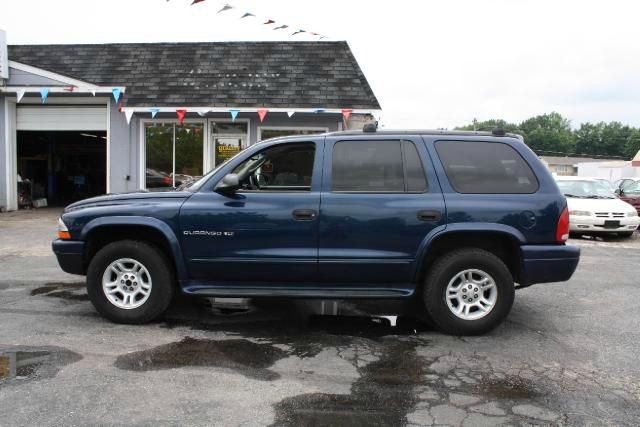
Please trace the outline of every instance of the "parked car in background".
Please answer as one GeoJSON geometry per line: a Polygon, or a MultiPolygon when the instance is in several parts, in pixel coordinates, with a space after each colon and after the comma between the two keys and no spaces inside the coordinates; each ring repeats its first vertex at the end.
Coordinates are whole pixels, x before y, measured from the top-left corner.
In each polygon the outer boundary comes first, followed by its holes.
{"type": "Polygon", "coordinates": [[[616,192],[620,198],[622,200],[631,205],[635,208],[640,216],[640,181],[636,181],[627,185],[623,188],[618,189],[616,192]]]}
{"type": "Polygon", "coordinates": [[[640,223],[640,219],[636,210],[632,205],[616,197],[615,193],[597,179],[576,177],[555,177],[560,189],[567,198],[570,218],[570,229],[571,233],[592,234],[615,233],[624,237],[631,237],[640,223]]]}
{"type": "Polygon", "coordinates": [[[638,182],[640,182],[640,179],[636,178],[622,178],[624,179],[619,179],[613,182],[614,191],[616,191],[622,189],[624,190],[626,187],[634,184],[638,182]]]}

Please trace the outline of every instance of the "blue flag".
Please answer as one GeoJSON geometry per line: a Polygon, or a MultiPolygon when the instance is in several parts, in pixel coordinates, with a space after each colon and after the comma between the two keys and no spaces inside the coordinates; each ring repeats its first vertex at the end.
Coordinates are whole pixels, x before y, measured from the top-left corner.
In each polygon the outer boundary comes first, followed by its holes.
{"type": "Polygon", "coordinates": [[[155,117],[160,110],[158,109],[160,108],[153,108],[149,109],[151,113],[151,117],[154,118],[155,118],[155,117]]]}
{"type": "Polygon", "coordinates": [[[40,91],[42,102],[42,103],[46,103],[45,102],[47,98],[49,93],[49,89],[47,88],[42,88],[40,91]]]}
{"type": "Polygon", "coordinates": [[[122,91],[118,88],[113,88],[115,89],[112,89],[113,96],[115,100],[116,104],[118,102],[121,92],[122,91]]]}
{"type": "Polygon", "coordinates": [[[229,111],[231,115],[233,123],[235,121],[239,112],[239,110],[237,109],[230,109],[229,111]]]}

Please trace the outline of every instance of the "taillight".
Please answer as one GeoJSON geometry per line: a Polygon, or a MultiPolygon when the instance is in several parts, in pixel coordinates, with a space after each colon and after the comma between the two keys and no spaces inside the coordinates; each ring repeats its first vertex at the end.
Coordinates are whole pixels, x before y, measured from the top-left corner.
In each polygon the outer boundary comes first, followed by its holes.
{"type": "Polygon", "coordinates": [[[568,208],[565,207],[560,216],[557,226],[556,235],[556,239],[557,243],[564,243],[568,240],[569,234],[569,213],[568,208]]]}

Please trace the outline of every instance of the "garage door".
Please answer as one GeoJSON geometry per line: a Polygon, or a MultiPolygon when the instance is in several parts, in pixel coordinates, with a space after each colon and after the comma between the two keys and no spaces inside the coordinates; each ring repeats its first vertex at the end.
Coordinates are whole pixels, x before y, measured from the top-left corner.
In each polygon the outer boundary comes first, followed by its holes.
{"type": "Polygon", "coordinates": [[[107,130],[107,111],[106,106],[18,106],[17,111],[17,130],[42,131],[40,130],[55,131],[103,131],[107,130]]]}

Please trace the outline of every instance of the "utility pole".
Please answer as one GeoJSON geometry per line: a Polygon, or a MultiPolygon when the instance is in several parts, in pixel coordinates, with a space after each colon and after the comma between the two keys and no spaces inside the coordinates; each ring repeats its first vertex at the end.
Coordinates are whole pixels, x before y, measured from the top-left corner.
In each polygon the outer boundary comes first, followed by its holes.
{"type": "Polygon", "coordinates": [[[473,128],[474,132],[477,131],[477,118],[474,117],[473,120],[473,128]]]}

